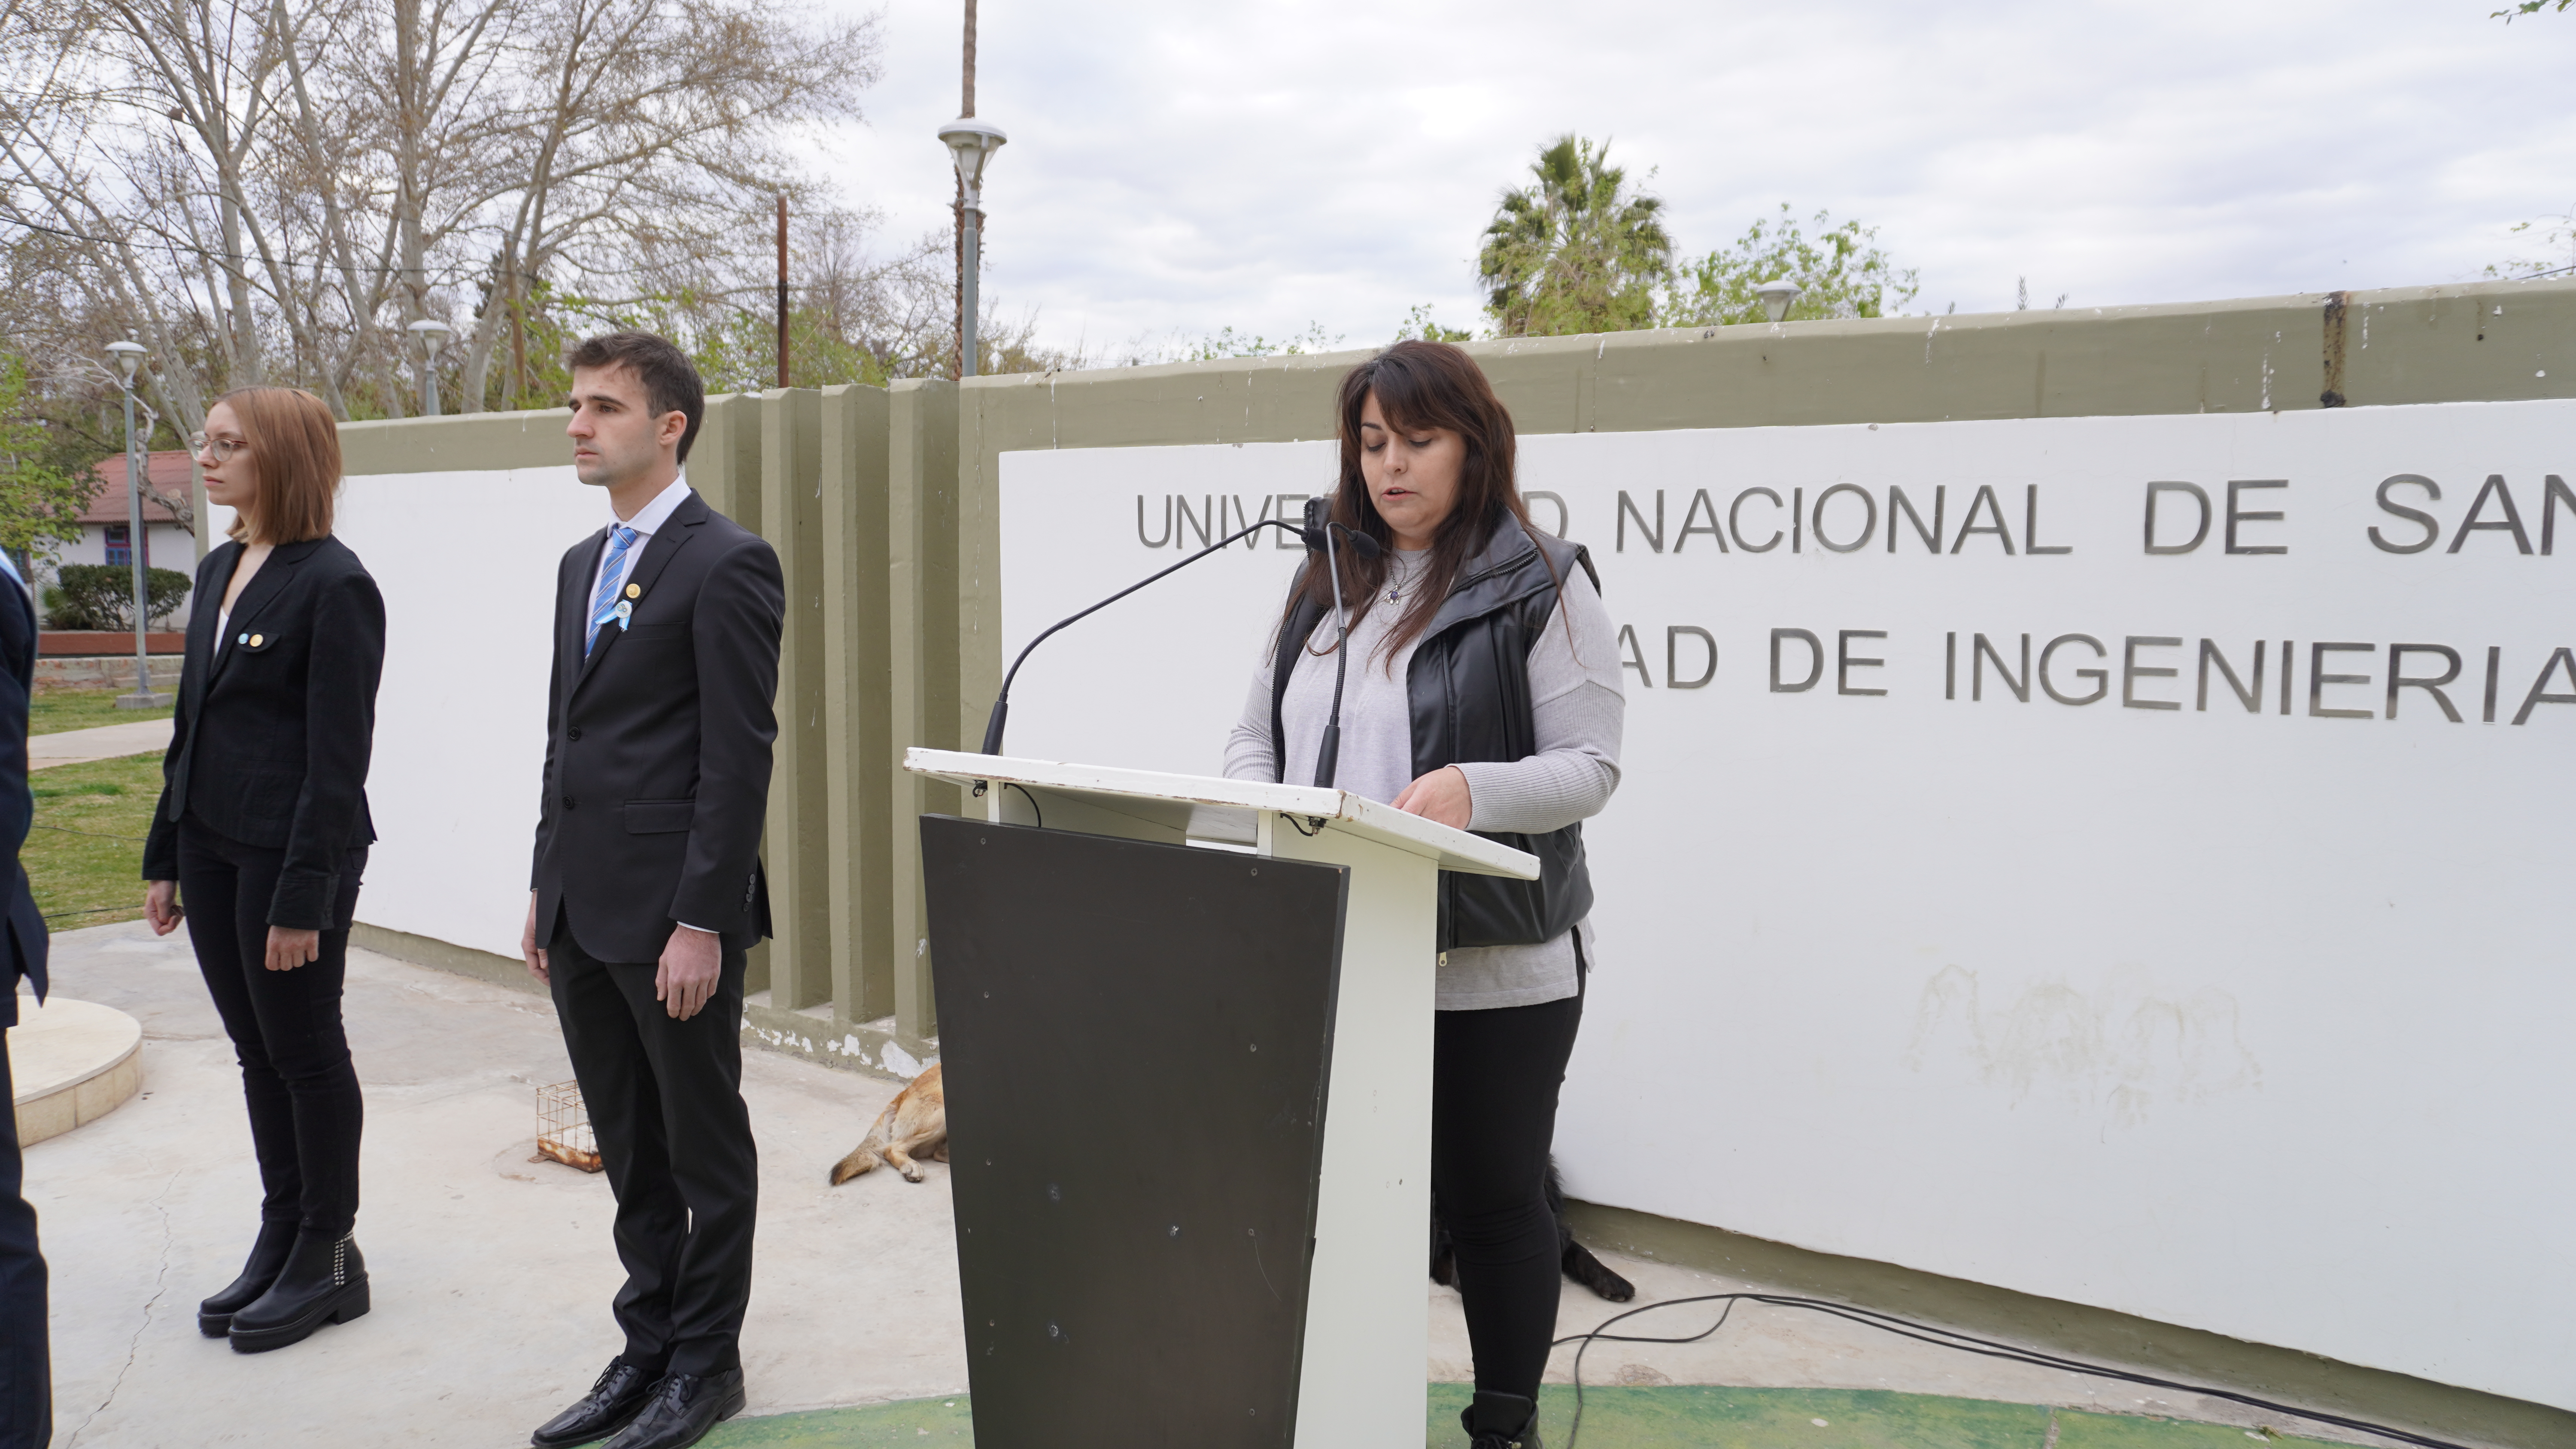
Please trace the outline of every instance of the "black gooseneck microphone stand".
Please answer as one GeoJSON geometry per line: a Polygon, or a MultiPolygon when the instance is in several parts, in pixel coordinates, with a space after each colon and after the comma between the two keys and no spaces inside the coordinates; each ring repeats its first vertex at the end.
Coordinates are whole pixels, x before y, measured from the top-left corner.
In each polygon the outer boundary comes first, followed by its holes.
{"type": "MultiPolygon", "coordinates": [[[[1375,558],[1381,550],[1375,539],[1327,519],[1325,499],[1311,498],[1306,502],[1303,528],[1279,519],[1264,519],[1219,540],[1196,553],[1050,626],[1023,648],[1011,666],[990,713],[980,753],[1001,755],[1006,725],[1010,689],[1020,667],[1039,644],[1070,625],[1143,588],[1266,528],[1276,528],[1298,535],[1309,551],[1322,550],[1332,573],[1337,614],[1342,606],[1337,561],[1330,535],[1339,530],[1362,558],[1375,558]]],[[[1332,718],[1326,729],[1318,766],[1318,785],[1330,787],[1338,748],[1340,711],[1345,658],[1338,660],[1332,718]]],[[[1343,643],[1347,644],[1348,620],[1343,618],[1341,631],[1343,643]]]]}
{"type": "MultiPolygon", "coordinates": [[[[1339,627],[1336,655],[1334,692],[1330,714],[1320,742],[1314,784],[1321,788],[1331,788],[1336,779],[1342,702],[1347,668],[1349,617],[1344,605],[1332,535],[1336,526],[1323,516],[1326,504],[1324,499],[1310,498],[1304,506],[1308,538],[1321,533],[1328,573],[1331,577],[1335,612],[1339,627]]],[[[1375,545],[1365,535],[1353,534],[1354,538],[1375,545]]]]}

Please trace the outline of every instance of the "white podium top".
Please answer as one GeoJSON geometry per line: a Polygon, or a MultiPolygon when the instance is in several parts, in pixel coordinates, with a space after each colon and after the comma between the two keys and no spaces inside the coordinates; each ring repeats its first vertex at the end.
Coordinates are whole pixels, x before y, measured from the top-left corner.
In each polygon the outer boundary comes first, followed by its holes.
{"type": "Polygon", "coordinates": [[[1343,790],[917,748],[906,750],[905,767],[909,772],[958,783],[1018,784],[1083,799],[1117,812],[1157,821],[1196,838],[1246,844],[1258,840],[1260,821],[1275,814],[1325,822],[1326,826],[1431,860],[1442,870],[1526,879],[1539,877],[1537,857],[1343,790]]]}

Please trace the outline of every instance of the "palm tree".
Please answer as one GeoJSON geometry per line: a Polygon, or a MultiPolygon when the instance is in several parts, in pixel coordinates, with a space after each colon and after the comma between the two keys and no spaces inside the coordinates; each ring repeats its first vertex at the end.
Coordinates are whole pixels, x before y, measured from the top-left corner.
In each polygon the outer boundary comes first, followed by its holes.
{"type": "Polygon", "coordinates": [[[1607,147],[1567,133],[1542,149],[1531,169],[1534,185],[1505,192],[1479,252],[1479,282],[1488,292],[1487,310],[1503,336],[1574,334],[1633,329],[1653,325],[1655,287],[1670,275],[1672,244],[1659,219],[1661,199],[1628,190],[1625,169],[1607,164],[1607,147]]]}

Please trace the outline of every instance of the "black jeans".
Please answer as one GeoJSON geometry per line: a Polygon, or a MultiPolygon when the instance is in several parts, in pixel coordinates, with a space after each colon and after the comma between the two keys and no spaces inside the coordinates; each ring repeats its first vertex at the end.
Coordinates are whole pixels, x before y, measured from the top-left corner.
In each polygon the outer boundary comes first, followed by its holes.
{"type": "MultiPolygon", "coordinates": [[[[23,1167],[12,1112],[0,1117],[0,1449],[43,1449],[52,1438],[47,1305],[47,1268],[38,1246],[36,1213],[22,1196],[23,1167]]],[[[11,1099],[14,1091],[4,1043],[0,1045],[0,1104],[11,1099]]],[[[12,978],[0,975],[0,989],[15,989],[12,978]]]]}
{"type": "Polygon", "coordinates": [[[348,851],[333,914],[335,928],[320,932],[318,960],[279,973],[265,968],[268,915],[286,853],[229,839],[188,816],[179,825],[179,885],[191,941],[217,1011],[237,1051],[264,1193],[262,1221],[297,1223],[305,1233],[337,1238],[352,1231],[359,1198],[359,1156],[364,1107],[340,1014],[349,934],[367,851],[348,851]]]}
{"type": "Polygon", "coordinates": [[[612,1302],[627,1341],[620,1359],[649,1373],[711,1374],[740,1367],[739,1336],[750,1293],[757,1194],[757,1155],[740,1089],[745,954],[723,950],[717,989],[696,1016],[676,1021],[654,994],[658,963],[607,963],[592,957],[573,940],[568,911],[548,950],[548,978],[564,1038],[616,1203],[614,1242],[628,1277],[612,1302]]]}
{"type": "Polygon", "coordinates": [[[1582,995],[1532,1006],[1436,1012],[1432,1144],[1432,1191],[1451,1240],[1479,1389],[1536,1398],[1556,1326],[1561,1280],[1560,1239],[1544,1193],[1559,1093],[1581,1018],[1582,995]]]}

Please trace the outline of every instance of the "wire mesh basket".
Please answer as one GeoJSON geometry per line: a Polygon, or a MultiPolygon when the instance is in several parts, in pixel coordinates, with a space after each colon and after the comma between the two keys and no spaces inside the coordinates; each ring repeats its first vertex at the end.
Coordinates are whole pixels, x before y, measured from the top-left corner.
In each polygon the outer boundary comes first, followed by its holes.
{"type": "Polygon", "coordinates": [[[538,1086],[536,1099],[538,1128],[537,1147],[539,1155],[587,1172],[601,1172],[603,1164],[577,1081],[538,1086]]]}

